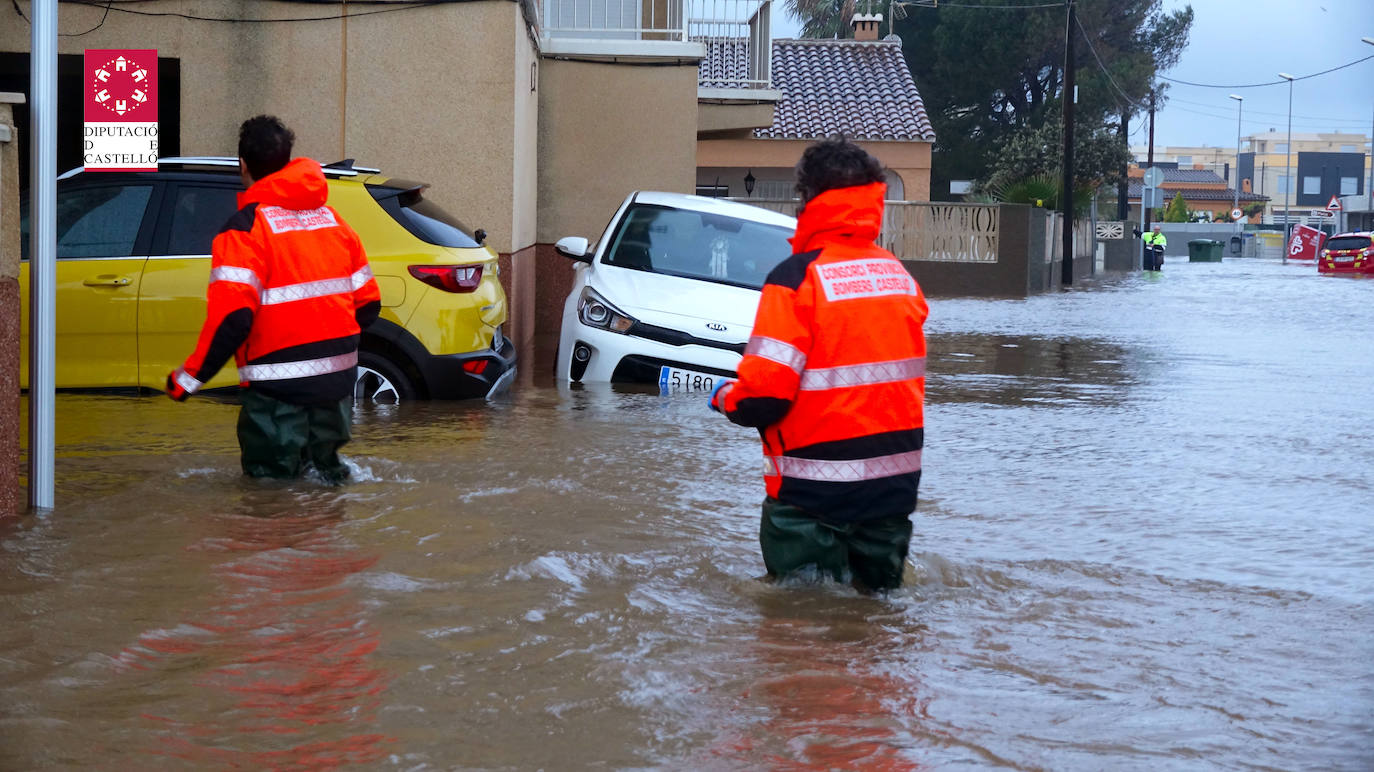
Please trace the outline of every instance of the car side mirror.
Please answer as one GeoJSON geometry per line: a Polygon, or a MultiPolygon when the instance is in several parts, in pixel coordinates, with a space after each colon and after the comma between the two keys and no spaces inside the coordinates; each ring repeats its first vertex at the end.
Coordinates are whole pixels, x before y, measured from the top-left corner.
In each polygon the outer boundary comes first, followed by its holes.
{"type": "Polygon", "coordinates": [[[475,231],[473,235],[475,240],[479,245],[483,244],[487,236],[487,232],[483,229],[480,228],[475,231]]]}
{"type": "Polygon", "coordinates": [[[589,243],[586,238],[569,236],[559,239],[554,246],[557,253],[573,260],[588,263],[592,263],[592,256],[589,252],[589,243]]]}

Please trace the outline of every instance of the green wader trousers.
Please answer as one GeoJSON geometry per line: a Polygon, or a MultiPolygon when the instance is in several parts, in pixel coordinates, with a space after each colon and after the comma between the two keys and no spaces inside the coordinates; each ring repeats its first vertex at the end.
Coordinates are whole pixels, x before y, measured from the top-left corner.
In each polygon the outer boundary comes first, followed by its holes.
{"type": "Polygon", "coordinates": [[[250,388],[241,392],[241,409],[237,425],[243,472],[251,477],[298,478],[311,464],[326,482],[338,483],[348,479],[350,472],[338,455],[338,450],[351,439],[351,399],[320,405],[299,405],[288,403],[257,393],[250,388]]]}
{"type": "Polygon", "coordinates": [[[886,590],[900,587],[913,526],[908,515],[903,515],[851,523],[828,523],[796,507],[768,498],[763,502],[760,541],[765,565],[770,576],[784,578],[800,570],[813,567],[822,575],[841,582],[852,582],[862,590],[886,590]]]}

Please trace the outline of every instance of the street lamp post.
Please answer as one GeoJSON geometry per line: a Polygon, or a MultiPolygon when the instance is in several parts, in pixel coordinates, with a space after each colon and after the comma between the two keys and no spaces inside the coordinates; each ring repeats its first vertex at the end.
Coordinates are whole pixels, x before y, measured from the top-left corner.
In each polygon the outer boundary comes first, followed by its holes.
{"type": "MultiPolygon", "coordinates": [[[[1239,209],[1238,203],[1240,180],[1239,163],[1239,159],[1241,148],[1241,117],[1243,106],[1243,97],[1231,93],[1230,98],[1236,100],[1238,104],[1237,131],[1236,151],[1235,162],[1233,166],[1234,170],[1233,182],[1233,211],[1239,209]]],[[[1240,230],[1241,219],[1238,216],[1235,220],[1237,226],[1237,230],[1240,230]]]]}
{"type": "MultiPolygon", "coordinates": [[[[1374,202],[1374,120],[1372,120],[1371,127],[1371,162],[1369,176],[1369,181],[1365,191],[1367,202],[1374,202]]],[[[1374,37],[1362,37],[1361,41],[1367,44],[1374,45],[1374,37]]],[[[1374,210],[1374,204],[1367,208],[1374,210]]]]}
{"type": "Polygon", "coordinates": [[[1277,76],[1288,81],[1290,86],[1289,92],[1288,119],[1285,167],[1286,182],[1285,191],[1285,218],[1284,262],[1286,262],[1291,236],[1291,206],[1292,190],[1295,180],[1291,170],[1292,136],[1291,126],[1292,108],[1292,97],[1294,76],[1280,72],[1277,76]]]}

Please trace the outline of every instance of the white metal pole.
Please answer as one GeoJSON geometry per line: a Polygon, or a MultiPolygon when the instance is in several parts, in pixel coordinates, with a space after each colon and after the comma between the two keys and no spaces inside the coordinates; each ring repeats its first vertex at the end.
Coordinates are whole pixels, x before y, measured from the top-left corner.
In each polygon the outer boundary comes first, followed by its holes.
{"type": "Polygon", "coordinates": [[[32,0],[31,46],[30,177],[32,224],[30,236],[30,317],[28,503],[32,509],[50,509],[54,506],[55,396],[56,120],[57,32],[57,0],[32,0]]]}
{"type": "MultiPolygon", "coordinates": [[[[1370,162],[1369,181],[1365,191],[1368,211],[1374,211],[1374,115],[1372,115],[1370,153],[1367,157],[1370,162]]],[[[1370,45],[1374,45],[1374,37],[1362,37],[1361,41],[1370,45]]]]}
{"type": "MultiPolygon", "coordinates": [[[[1238,107],[1236,153],[1233,168],[1233,210],[1239,209],[1238,201],[1240,181],[1239,164],[1239,157],[1241,153],[1241,118],[1243,107],[1243,97],[1233,94],[1229,97],[1237,101],[1238,107]]],[[[1242,220],[1238,216],[1235,220],[1237,233],[1242,230],[1242,220]]]]}
{"type": "Polygon", "coordinates": [[[1284,218],[1285,230],[1283,260],[1286,264],[1291,236],[1291,207],[1292,189],[1295,183],[1291,167],[1292,139],[1291,124],[1292,108],[1293,76],[1280,72],[1278,76],[1288,81],[1290,85],[1288,111],[1288,119],[1285,168],[1286,181],[1285,198],[1285,214],[1284,218]]]}

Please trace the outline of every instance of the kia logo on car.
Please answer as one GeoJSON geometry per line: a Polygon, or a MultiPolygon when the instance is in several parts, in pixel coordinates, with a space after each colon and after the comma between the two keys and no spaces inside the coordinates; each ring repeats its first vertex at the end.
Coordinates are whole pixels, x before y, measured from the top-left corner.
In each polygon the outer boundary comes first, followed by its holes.
{"type": "Polygon", "coordinates": [[[711,330],[719,332],[724,332],[728,328],[724,325],[719,323],[712,322],[706,324],[706,327],[711,330]]]}

